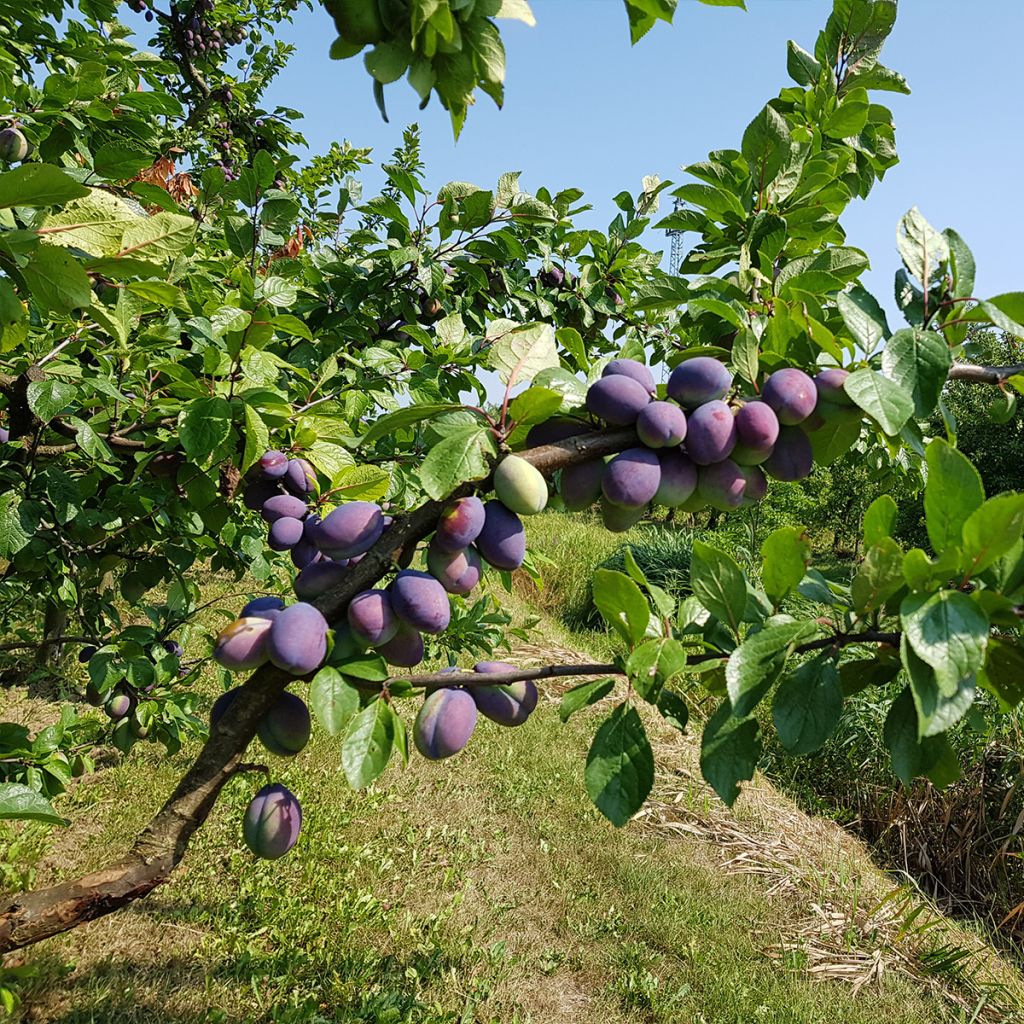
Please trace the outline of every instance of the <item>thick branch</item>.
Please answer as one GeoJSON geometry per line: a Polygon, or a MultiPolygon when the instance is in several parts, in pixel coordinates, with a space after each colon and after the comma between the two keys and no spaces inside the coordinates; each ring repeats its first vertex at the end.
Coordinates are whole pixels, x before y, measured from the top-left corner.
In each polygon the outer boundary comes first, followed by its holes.
{"type": "Polygon", "coordinates": [[[416,687],[458,687],[467,688],[500,685],[521,681],[533,681],[553,678],[592,675],[624,675],[625,671],[614,664],[581,664],[577,665],[550,665],[532,669],[515,669],[510,671],[481,673],[471,672],[418,674],[396,677],[388,682],[399,682],[416,687]]]}
{"type": "MultiPolygon", "coordinates": [[[[184,855],[192,835],[208,817],[225,783],[237,772],[245,750],[255,734],[257,722],[293,679],[273,666],[263,666],[242,685],[244,699],[234,700],[178,785],[123,858],[83,877],[19,896],[0,916],[0,953],[26,946],[107,914],[143,896],[166,880],[184,855]]],[[[391,570],[394,555],[432,533],[445,501],[429,501],[419,508],[396,519],[384,536],[336,587],[314,602],[330,623],[338,619],[353,596],[377,583],[391,570]]],[[[633,429],[588,434],[518,453],[547,476],[566,466],[619,451],[637,443],[633,429]]],[[[489,489],[489,479],[461,486],[451,497],[489,489]]],[[[558,674],[581,674],[578,667],[558,674]]],[[[492,685],[500,678],[497,674],[487,677],[492,685]]]]}
{"type": "Polygon", "coordinates": [[[952,380],[998,385],[1005,383],[1011,376],[1024,375],[1024,364],[1019,364],[1000,366],[983,366],[966,363],[954,363],[948,373],[948,379],[952,380]]]}

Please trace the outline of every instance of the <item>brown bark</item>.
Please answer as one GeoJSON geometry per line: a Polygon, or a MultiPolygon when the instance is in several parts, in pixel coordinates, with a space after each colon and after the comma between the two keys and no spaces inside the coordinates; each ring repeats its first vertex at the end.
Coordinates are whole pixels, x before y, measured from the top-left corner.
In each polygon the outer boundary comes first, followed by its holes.
{"type": "MultiPolygon", "coordinates": [[[[166,880],[185,854],[192,835],[206,820],[227,780],[239,769],[244,751],[255,734],[257,721],[292,680],[291,676],[266,665],[250,676],[243,686],[245,699],[235,700],[165,804],[142,831],[126,855],[95,872],[53,886],[20,895],[0,913],[0,954],[27,946],[114,911],[143,896],[166,880]]],[[[314,603],[331,623],[337,619],[355,594],[374,585],[388,572],[397,553],[431,533],[446,501],[429,501],[416,510],[397,518],[384,536],[351,571],[349,577],[314,603]]],[[[566,466],[619,451],[637,442],[633,429],[588,434],[518,453],[547,476],[566,466]]],[[[452,497],[489,489],[489,480],[462,485],[452,497]]]]}

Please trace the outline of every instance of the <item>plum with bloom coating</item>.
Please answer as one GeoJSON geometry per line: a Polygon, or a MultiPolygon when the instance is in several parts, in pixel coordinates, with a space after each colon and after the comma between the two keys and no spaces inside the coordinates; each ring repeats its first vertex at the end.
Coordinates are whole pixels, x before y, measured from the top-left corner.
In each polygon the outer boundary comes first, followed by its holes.
{"type": "Polygon", "coordinates": [[[605,468],[602,480],[602,491],[607,501],[624,508],[641,508],[648,504],[658,490],[661,474],[658,454],[646,448],[632,448],[625,450],[612,459],[605,468]]]}
{"type": "Polygon", "coordinates": [[[722,398],[729,392],[734,378],[725,365],[718,360],[708,356],[698,356],[681,362],[672,372],[667,383],[667,395],[688,410],[722,398]]]}
{"type": "Polygon", "coordinates": [[[651,396],[643,386],[632,378],[618,374],[614,374],[599,379],[589,387],[586,397],[586,407],[593,415],[609,424],[617,426],[628,426],[634,424],[641,411],[651,401],[651,396]]]}
{"type": "Polygon", "coordinates": [[[255,855],[263,859],[278,859],[286,854],[296,843],[300,832],[302,817],[299,800],[282,784],[270,784],[259,790],[249,805],[243,820],[243,834],[246,844],[255,855]]]}
{"type": "Polygon", "coordinates": [[[684,439],[687,432],[687,422],[685,414],[678,406],[670,402],[660,401],[653,401],[640,412],[636,425],[637,433],[643,444],[650,448],[661,448],[678,446],[684,439]]]}
{"type": "Polygon", "coordinates": [[[654,394],[656,390],[655,380],[648,367],[639,361],[627,358],[617,358],[610,361],[604,368],[602,372],[602,377],[618,375],[629,377],[641,384],[649,394],[654,394]]]}
{"type": "Polygon", "coordinates": [[[719,462],[729,457],[736,443],[736,433],[735,418],[729,406],[720,400],[714,400],[700,406],[689,415],[686,447],[691,459],[699,465],[704,466],[719,462]]]}

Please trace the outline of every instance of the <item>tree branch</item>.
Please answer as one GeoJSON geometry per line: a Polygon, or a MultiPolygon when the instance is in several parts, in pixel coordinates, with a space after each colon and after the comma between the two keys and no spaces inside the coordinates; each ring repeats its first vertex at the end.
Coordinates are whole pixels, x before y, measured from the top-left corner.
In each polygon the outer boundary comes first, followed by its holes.
{"type": "Polygon", "coordinates": [[[1001,366],[983,366],[967,363],[954,363],[948,373],[948,379],[952,380],[993,385],[1000,385],[1006,382],[1011,376],[1024,375],[1024,364],[1017,364],[1001,366]]]}
{"type": "MultiPolygon", "coordinates": [[[[267,664],[251,675],[241,688],[241,699],[234,700],[176,788],[124,857],[84,876],[43,889],[21,894],[0,915],[0,953],[27,946],[112,912],[147,894],[166,880],[183,857],[193,834],[206,821],[225,783],[237,773],[245,750],[255,734],[258,721],[293,680],[291,676],[267,664]]],[[[490,487],[490,479],[464,484],[443,501],[433,500],[398,518],[342,582],[313,602],[330,624],[339,618],[353,596],[380,581],[392,568],[396,554],[430,534],[448,500],[490,487]]],[[[566,466],[620,451],[637,443],[634,429],[625,429],[584,435],[517,453],[547,476],[566,466]]],[[[500,677],[496,674],[486,677],[492,685],[500,677]]]]}

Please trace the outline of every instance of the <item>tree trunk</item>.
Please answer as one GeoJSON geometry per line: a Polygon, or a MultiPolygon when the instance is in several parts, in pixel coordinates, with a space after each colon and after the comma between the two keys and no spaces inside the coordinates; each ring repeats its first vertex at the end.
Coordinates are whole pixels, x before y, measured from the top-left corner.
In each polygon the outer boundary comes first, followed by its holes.
{"type": "MultiPolygon", "coordinates": [[[[48,641],[56,637],[65,636],[68,617],[67,609],[48,600],[44,616],[44,640],[48,641]]],[[[64,648],[64,644],[44,643],[38,650],[36,656],[36,664],[41,667],[51,667],[60,662],[64,648]]]]}

